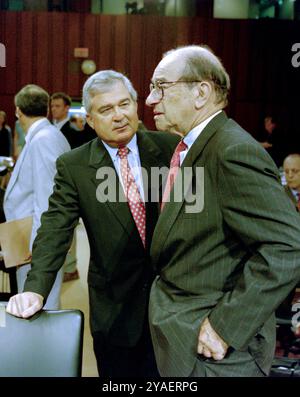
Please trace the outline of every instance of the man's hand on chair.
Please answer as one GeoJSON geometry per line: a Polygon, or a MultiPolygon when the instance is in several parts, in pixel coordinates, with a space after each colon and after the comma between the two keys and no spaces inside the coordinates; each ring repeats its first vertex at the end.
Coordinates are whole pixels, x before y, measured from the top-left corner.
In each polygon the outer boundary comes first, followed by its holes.
{"type": "Polygon", "coordinates": [[[28,318],[32,316],[37,312],[42,309],[43,305],[44,297],[39,294],[31,292],[26,292],[18,294],[11,297],[7,305],[6,310],[8,313],[13,315],[17,317],[28,318]]]}

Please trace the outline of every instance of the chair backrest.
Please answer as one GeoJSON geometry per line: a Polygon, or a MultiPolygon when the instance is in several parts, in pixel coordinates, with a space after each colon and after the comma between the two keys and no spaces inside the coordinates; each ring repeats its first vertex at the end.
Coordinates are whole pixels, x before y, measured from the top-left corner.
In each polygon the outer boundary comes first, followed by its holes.
{"type": "Polygon", "coordinates": [[[5,311],[6,301],[0,304],[0,376],[5,377],[81,377],[82,360],[84,317],[80,310],[75,310],[41,311],[29,319],[21,319],[8,314],[5,311]]]}

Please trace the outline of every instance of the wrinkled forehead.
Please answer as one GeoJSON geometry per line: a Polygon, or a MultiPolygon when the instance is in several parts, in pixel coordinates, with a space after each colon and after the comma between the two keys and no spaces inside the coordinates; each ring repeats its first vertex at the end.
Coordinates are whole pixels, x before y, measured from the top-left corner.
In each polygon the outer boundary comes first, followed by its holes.
{"type": "Polygon", "coordinates": [[[152,81],[175,81],[179,79],[182,75],[185,67],[185,61],[183,57],[179,57],[177,53],[171,53],[162,59],[157,66],[153,74],[152,81]]]}

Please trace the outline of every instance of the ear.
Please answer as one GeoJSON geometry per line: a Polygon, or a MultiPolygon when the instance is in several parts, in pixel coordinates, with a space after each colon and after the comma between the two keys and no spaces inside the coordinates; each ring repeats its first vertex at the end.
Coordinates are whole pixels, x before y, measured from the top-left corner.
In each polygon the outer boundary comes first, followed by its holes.
{"type": "Polygon", "coordinates": [[[17,105],[16,110],[16,112],[15,113],[17,118],[19,119],[22,114],[23,114],[19,107],[17,105]]]}
{"type": "Polygon", "coordinates": [[[94,123],[93,118],[90,114],[86,114],[86,120],[89,125],[93,130],[94,128],[94,123]]]}
{"type": "Polygon", "coordinates": [[[213,88],[211,83],[206,81],[202,81],[201,83],[197,84],[196,89],[197,90],[196,94],[197,96],[195,101],[195,105],[197,109],[202,108],[207,102],[210,98],[213,92],[213,88]]]}

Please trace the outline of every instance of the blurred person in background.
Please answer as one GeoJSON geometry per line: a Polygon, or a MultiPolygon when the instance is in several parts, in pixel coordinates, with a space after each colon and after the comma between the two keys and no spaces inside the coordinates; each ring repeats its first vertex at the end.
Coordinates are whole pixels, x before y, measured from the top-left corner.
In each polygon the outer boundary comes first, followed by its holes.
{"type": "Polygon", "coordinates": [[[299,213],[300,211],[300,154],[294,153],[289,155],[285,158],[283,164],[283,168],[286,182],[285,189],[288,196],[292,201],[296,208],[299,213]]]}
{"type": "MultiPolygon", "coordinates": [[[[49,95],[45,90],[36,85],[31,84],[25,86],[16,94],[15,98],[16,114],[26,135],[25,139],[26,143],[15,165],[4,196],[4,209],[6,221],[16,220],[32,216],[33,222],[30,243],[30,251],[38,229],[40,225],[42,213],[47,210],[49,197],[53,191],[54,177],[56,173],[56,159],[62,154],[70,150],[70,146],[61,132],[51,124],[47,118],[49,107],[49,95]]],[[[61,270],[55,279],[54,285],[51,289],[46,308],[51,309],[60,309],[60,295],[63,272],[61,270]]],[[[24,284],[31,265],[22,265],[17,268],[17,282],[19,293],[23,290],[24,284]]]]}
{"type": "Polygon", "coordinates": [[[12,142],[12,138],[11,131],[7,124],[7,118],[6,113],[2,110],[0,110],[0,156],[4,156],[8,157],[12,156],[12,149],[13,151],[12,142]]]}
{"type": "MultiPolygon", "coordinates": [[[[50,101],[50,105],[52,117],[52,121],[53,125],[61,131],[66,138],[70,145],[71,149],[77,148],[78,144],[77,130],[73,127],[69,117],[69,111],[72,101],[70,96],[63,92],[56,92],[51,95],[50,101]]],[[[77,266],[77,239],[76,230],[75,230],[71,247],[67,255],[64,267],[64,282],[71,281],[79,279],[79,272],[77,266]]]]}
{"type": "Polygon", "coordinates": [[[25,144],[25,133],[20,124],[20,122],[18,119],[15,123],[14,138],[13,140],[14,144],[14,150],[13,154],[15,161],[18,158],[25,144]]]}

